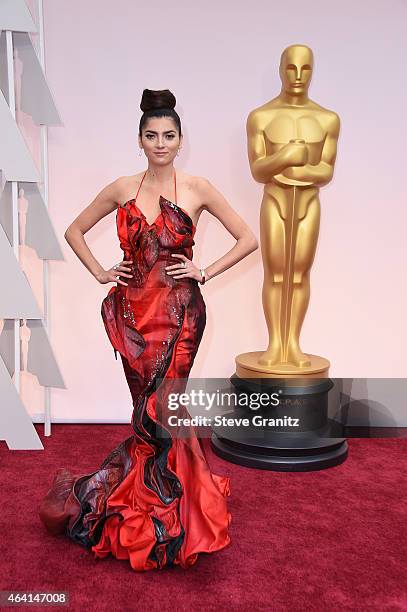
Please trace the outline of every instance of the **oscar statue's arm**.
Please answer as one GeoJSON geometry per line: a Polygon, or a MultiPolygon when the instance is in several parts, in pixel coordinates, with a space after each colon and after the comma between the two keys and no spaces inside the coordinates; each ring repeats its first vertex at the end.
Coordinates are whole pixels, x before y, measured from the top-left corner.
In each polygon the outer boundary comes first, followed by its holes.
{"type": "Polygon", "coordinates": [[[290,165],[287,149],[282,149],[271,155],[266,156],[266,148],[263,130],[259,123],[258,113],[252,111],[248,116],[246,125],[247,135],[247,141],[248,155],[250,167],[253,178],[258,182],[266,184],[270,182],[272,176],[279,174],[290,165]]]}
{"type": "Polygon", "coordinates": [[[319,187],[330,182],[332,178],[337,151],[337,144],[340,128],[340,120],[338,115],[334,114],[333,118],[327,126],[327,135],[323,147],[321,156],[321,160],[318,164],[314,165],[307,163],[303,166],[290,167],[285,169],[282,174],[288,178],[306,182],[319,187]]]}

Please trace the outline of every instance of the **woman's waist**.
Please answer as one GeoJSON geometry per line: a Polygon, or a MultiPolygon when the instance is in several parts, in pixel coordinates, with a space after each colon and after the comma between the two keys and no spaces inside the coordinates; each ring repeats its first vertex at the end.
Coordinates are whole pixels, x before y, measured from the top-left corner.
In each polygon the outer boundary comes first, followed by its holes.
{"type": "Polygon", "coordinates": [[[125,278],[126,285],[116,285],[116,288],[119,293],[136,300],[139,299],[145,299],[148,295],[158,294],[162,299],[166,299],[166,294],[180,292],[185,300],[191,299],[194,295],[196,299],[203,299],[200,287],[200,283],[196,279],[189,277],[174,278],[165,271],[159,271],[156,267],[148,273],[141,275],[136,273],[132,278],[125,278]]]}
{"type": "Polygon", "coordinates": [[[130,249],[123,249],[123,258],[128,260],[131,259],[135,263],[151,258],[155,258],[157,261],[174,260],[173,254],[178,254],[185,255],[188,259],[192,259],[193,255],[193,250],[192,246],[185,247],[181,247],[160,247],[155,253],[147,247],[134,247],[130,249]]]}
{"type": "Polygon", "coordinates": [[[144,287],[165,287],[187,286],[196,285],[199,289],[200,285],[197,279],[187,276],[183,276],[183,268],[171,268],[169,267],[183,262],[180,258],[170,257],[172,258],[160,258],[156,260],[154,264],[150,266],[142,263],[140,264],[135,263],[132,268],[133,277],[125,277],[123,280],[128,283],[129,287],[135,286],[144,287]]]}
{"type": "Polygon", "coordinates": [[[134,251],[130,256],[133,262],[132,267],[141,272],[151,270],[154,268],[164,268],[168,265],[181,264],[185,259],[192,260],[193,255],[191,248],[164,249],[162,248],[157,252],[151,251],[134,251]]]}

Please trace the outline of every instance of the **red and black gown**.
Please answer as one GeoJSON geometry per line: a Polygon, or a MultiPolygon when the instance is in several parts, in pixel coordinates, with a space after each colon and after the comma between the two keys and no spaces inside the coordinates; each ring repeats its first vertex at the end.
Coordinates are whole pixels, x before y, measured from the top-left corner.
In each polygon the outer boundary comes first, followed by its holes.
{"type": "MultiPolygon", "coordinates": [[[[181,261],[170,253],[181,253],[191,260],[196,228],[186,210],[161,196],[159,201],[161,212],[151,225],[136,203],[138,192],[135,198],[118,207],[116,216],[118,235],[125,260],[133,260],[132,278],[122,277],[129,284],[112,287],[102,303],[102,318],[116,357],[120,354],[133,402],[131,425],[134,433],[113,450],[94,473],[79,476],[64,468],[57,469],[50,489],[40,503],[39,516],[51,534],[65,534],[75,542],[92,550],[95,557],[105,557],[111,554],[120,559],[128,559],[135,572],[176,565],[186,568],[194,564],[200,552],[212,553],[230,544],[229,528],[232,517],[228,511],[226,497],[230,495],[230,478],[211,473],[201,442],[193,426],[168,427],[168,394],[183,392],[206,325],[206,309],[198,281],[188,277],[176,279],[166,273],[165,266],[181,261]]],[[[177,409],[177,417],[189,416],[187,412],[177,409]]]]}

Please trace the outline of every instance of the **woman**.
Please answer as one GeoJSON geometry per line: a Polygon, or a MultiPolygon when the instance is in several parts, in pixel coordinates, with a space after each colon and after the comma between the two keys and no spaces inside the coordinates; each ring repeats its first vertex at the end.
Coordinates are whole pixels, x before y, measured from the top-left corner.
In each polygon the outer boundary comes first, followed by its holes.
{"type": "MultiPolygon", "coordinates": [[[[201,442],[192,426],[170,429],[168,419],[168,394],[183,391],[206,325],[206,309],[199,286],[234,265],[258,247],[254,234],[218,191],[205,179],[174,170],[173,162],[182,144],[181,122],[175,110],[175,98],[169,90],[158,91],[144,90],[140,107],[143,112],[139,129],[140,154],[143,149],[149,163],[147,170],[134,176],[120,177],[101,191],[90,205],[78,216],[65,233],[66,239],[82,262],[100,283],[116,282],[102,303],[102,318],[116,356],[120,354],[133,402],[132,426],[135,433],[114,449],[94,473],[74,476],[69,470],[62,468],[56,471],[53,484],[39,507],[40,518],[52,534],[64,533],[79,544],[91,549],[96,558],[112,554],[120,559],[128,559],[135,572],[179,564],[185,568],[195,564],[199,552],[213,552],[228,545],[231,516],[227,509],[226,498],[230,493],[229,477],[211,474],[201,442]],[[204,209],[216,216],[236,239],[236,245],[222,257],[204,269],[199,269],[192,261],[192,249],[198,219],[204,209]],[[83,235],[102,218],[115,210],[123,261],[104,271],[87,246],[83,235]]],[[[188,414],[180,408],[176,417],[188,414]]]]}

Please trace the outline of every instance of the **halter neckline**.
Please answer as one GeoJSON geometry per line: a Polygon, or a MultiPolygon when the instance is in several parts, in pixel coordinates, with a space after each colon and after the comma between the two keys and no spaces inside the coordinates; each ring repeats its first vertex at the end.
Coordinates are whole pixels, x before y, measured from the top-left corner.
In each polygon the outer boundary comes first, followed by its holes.
{"type": "Polygon", "coordinates": [[[141,186],[147,172],[147,170],[143,176],[139,186],[135,197],[130,198],[125,202],[119,206],[119,209],[124,210],[128,204],[134,206],[135,208],[144,220],[145,224],[150,228],[156,226],[159,220],[163,218],[163,207],[167,205],[182,212],[185,217],[188,218],[195,233],[196,227],[189,213],[177,203],[176,177],[176,173],[174,168],[175,203],[160,195],[159,200],[160,212],[152,224],[148,222],[145,215],[136,202],[137,197],[140,191],[141,186]]]}
{"type": "MultiPolygon", "coordinates": [[[[148,171],[148,169],[147,169],[144,174],[141,181],[136,194],[134,201],[136,203],[138,195],[146,175],[148,171]]],[[[176,172],[174,168],[174,180],[175,200],[175,204],[178,205],[177,202],[177,193],[176,176],[176,172]]],[[[146,217],[137,204],[138,208],[143,215],[148,225],[150,226],[154,225],[160,215],[151,223],[148,222],[146,217]]],[[[159,197],[165,199],[167,199],[162,196],[159,197]]]]}

